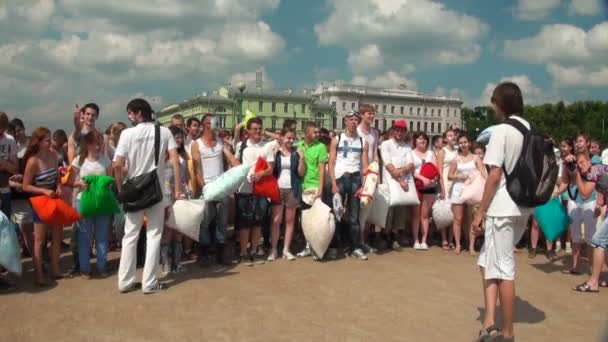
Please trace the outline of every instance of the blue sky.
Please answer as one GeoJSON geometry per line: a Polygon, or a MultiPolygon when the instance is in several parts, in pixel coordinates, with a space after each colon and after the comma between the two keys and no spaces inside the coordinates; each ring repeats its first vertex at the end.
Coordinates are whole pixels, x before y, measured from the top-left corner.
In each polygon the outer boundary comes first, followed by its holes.
{"type": "Polygon", "coordinates": [[[606,0],[520,0],[515,1],[441,0],[187,0],[175,1],[153,0],[107,0],[103,2],[84,0],[7,0],[0,4],[0,110],[23,118],[30,126],[45,125],[54,128],[69,126],[69,114],[74,103],[98,102],[102,107],[101,124],[125,119],[124,106],[134,96],[147,97],[157,109],[223,84],[243,82],[253,85],[256,70],[263,70],[267,87],[302,89],[336,81],[390,87],[404,83],[410,88],[429,93],[461,97],[468,106],[485,104],[494,85],[507,78],[521,85],[527,103],[536,103],[590,99],[608,100],[608,12],[606,0]]]}

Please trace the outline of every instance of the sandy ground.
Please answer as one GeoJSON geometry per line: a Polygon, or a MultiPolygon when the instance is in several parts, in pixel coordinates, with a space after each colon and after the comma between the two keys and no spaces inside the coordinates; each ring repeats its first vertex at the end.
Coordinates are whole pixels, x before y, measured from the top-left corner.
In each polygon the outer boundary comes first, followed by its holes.
{"type": "MultiPolygon", "coordinates": [[[[31,262],[25,262],[26,272],[15,290],[0,293],[0,341],[11,341],[301,341],[472,341],[479,330],[483,304],[480,276],[475,265],[476,259],[465,254],[457,256],[436,247],[427,252],[416,252],[411,249],[371,257],[368,262],[346,259],[324,263],[313,262],[310,258],[289,262],[280,260],[273,263],[254,267],[240,266],[202,270],[191,264],[187,273],[167,279],[171,286],[165,293],[144,296],[141,292],[120,295],[116,288],[116,275],[103,279],[83,280],[79,278],[60,280],[54,288],[41,290],[32,286],[31,262]]],[[[530,261],[525,253],[519,253],[515,331],[518,341],[600,341],[600,330],[608,326],[608,288],[597,294],[580,294],[571,290],[572,286],[583,281],[585,276],[562,275],[564,257],[552,264],[547,263],[544,255],[530,261]]]]}

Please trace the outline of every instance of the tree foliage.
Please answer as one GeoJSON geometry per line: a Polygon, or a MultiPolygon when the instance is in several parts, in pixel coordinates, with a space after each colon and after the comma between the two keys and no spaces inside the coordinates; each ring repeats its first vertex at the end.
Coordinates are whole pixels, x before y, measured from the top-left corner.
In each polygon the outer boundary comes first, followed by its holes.
{"type": "MultiPolygon", "coordinates": [[[[574,137],[577,133],[582,132],[590,134],[592,138],[599,140],[603,144],[608,144],[608,102],[596,101],[584,101],[568,104],[560,102],[553,104],[548,103],[540,105],[526,106],[524,116],[527,119],[542,132],[558,140],[564,137],[574,137]]],[[[472,109],[468,108],[463,108],[463,121],[468,132],[475,137],[487,127],[498,123],[492,109],[488,107],[476,107],[472,109]]]]}

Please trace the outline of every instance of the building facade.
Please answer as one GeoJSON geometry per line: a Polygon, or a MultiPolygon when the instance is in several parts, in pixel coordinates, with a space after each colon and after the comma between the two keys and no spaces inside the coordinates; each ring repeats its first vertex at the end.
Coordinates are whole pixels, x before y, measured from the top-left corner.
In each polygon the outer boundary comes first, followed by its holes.
{"type": "Polygon", "coordinates": [[[382,131],[389,129],[396,120],[405,120],[408,124],[409,130],[416,131],[423,131],[430,135],[434,135],[442,133],[450,127],[464,128],[461,115],[462,100],[454,98],[429,95],[406,89],[402,87],[397,89],[392,89],[353,85],[333,84],[335,85],[322,85],[314,90],[313,95],[318,98],[320,102],[325,102],[335,108],[336,114],[331,125],[337,130],[343,130],[343,119],[345,114],[352,110],[357,111],[360,104],[366,103],[375,106],[376,112],[375,127],[382,131]]]}
{"type": "Polygon", "coordinates": [[[191,99],[165,107],[158,115],[158,121],[164,125],[169,124],[171,116],[180,113],[186,120],[190,117],[196,117],[200,119],[206,113],[215,113],[219,120],[219,127],[231,129],[241,120],[248,109],[263,120],[264,129],[273,131],[281,129],[285,120],[290,119],[296,120],[299,134],[307,121],[315,121],[321,127],[332,129],[331,125],[334,109],[327,103],[320,102],[309,94],[295,94],[289,90],[283,92],[273,91],[264,91],[257,89],[240,91],[236,88],[222,87],[215,91],[210,95],[205,93],[191,99]]]}

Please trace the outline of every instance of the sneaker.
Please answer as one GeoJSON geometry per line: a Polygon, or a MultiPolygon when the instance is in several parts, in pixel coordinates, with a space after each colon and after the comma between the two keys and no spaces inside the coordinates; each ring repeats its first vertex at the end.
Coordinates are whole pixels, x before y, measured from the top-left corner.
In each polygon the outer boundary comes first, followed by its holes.
{"type": "Polygon", "coordinates": [[[551,250],[549,251],[547,251],[546,256],[548,260],[553,261],[557,259],[557,255],[555,251],[551,250]]]}
{"type": "Polygon", "coordinates": [[[429,247],[426,242],[424,242],[420,244],[420,250],[428,250],[429,248],[429,247]]]}
{"type": "Polygon", "coordinates": [[[137,282],[136,282],[126,288],[118,291],[122,294],[125,294],[131,292],[141,289],[142,285],[141,283],[137,282]]]}
{"type": "MultiPolygon", "coordinates": [[[[253,260],[254,264],[259,265],[263,265],[266,261],[266,259],[263,253],[262,254],[258,253],[257,253],[253,256],[253,260]]],[[[275,258],[276,260],[276,257],[275,258]]]]}
{"type": "Polygon", "coordinates": [[[401,251],[402,249],[402,247],[397,240],[394,240],[391,246],[391,249],[395,251],[401,251]]]}
{"type": "Polygon", "coordinates": [[[562,244],[561,241],[557,241],[555,245],[555,252],[557,253],[561,252],[562,248],[562,244]]]}
{"type": "Polygon", "coordinates": [[[277,252],[276,251],[272,251],[269,255],[267,259],[265,259],[269,262],[272,262],[276,260],[277,256],[277,252]]]}
{"type": "Polygon", "coordinates": [[[165,264],[161,264],[161,275],[162,277],[166,277],[170,272],[171,271],[170,264],[168,263],[163,263],[165,264]]]}
{"type": "Polygon", "coordinates": [[[571,244],[570,242],[566,242],[566,246],[565,250],[567,255],[571,255],[572,253],[572,249],[571,244]]]}
{"type": "Polygon", "coordinates": [[[143,292],[145,295],[154,294],[165,290],[168,288],[166,284],[162,283],[159,282],[155,287],[149,290],[147,290],[143,292]]]}
{"type": "Polygon", "coordinates": [[[177,265],[177,267],[174,267],[171,272],[173,274],[179,274],[187,272],[184,266],[180,264],[181,265],[177,265]]]}
{"type": "Polygon", "coordinates": [[[292,261],[296,260],[296,257],[288,251],[284,249],[282,258],[288,260],[288,261],[292,261]]]}
{"type": "Polygon", "coordinates": [[[351,255],[353,257],[357,258],[361,260],[368,260],[368,258],[366,254],[364,253],[362,249],[358,248],[356,249],[355,249],[351,255]]]}
{"type": "Polygon", "coordinates": [[[532,259],[536,257],[537,253],[537,252],[536,248],[531,248],[529,249],[528,258],[532,259]]]}
{"type": "Polygon", "coordinates": [[[329,248],[326,254],[327,259],[330,260],[336,260],[338,256],[338,250],[335,248],[329,248]]]}
{"type": "Polygon", "coordinates": [[[414,244],[414,247],[412,247],[416,250],[420,250],[421,249],[421,245],[417,240],[414,244]]]}
{"type": "Polygon", "coordinates": [[[74,276],[80,275],[80,269],[78,265],[73,265],[68,271],[68,275],[71,277],[76,277],[74,276]]]}
{"type": "Polygon", "coordinates": [[[312,251],[308,245],[307,245],[304,250],[303,250],[297,254],[297,257],[301,257],[300,258],[312,256],[312,251]]]}
{"type": "Polygon", "coordinates": [[[242,254],[239,256],[238,263],[246,266],[253,266],[253,257],[250,255],[245,254],[242,254]]]}
{"type": "Polygon", "coordinates": [[[362,251],[367,254],[372,253],[372,254],[376,254],[378,250],[365,243],[362,243],[361,246],[362,251]]]}

